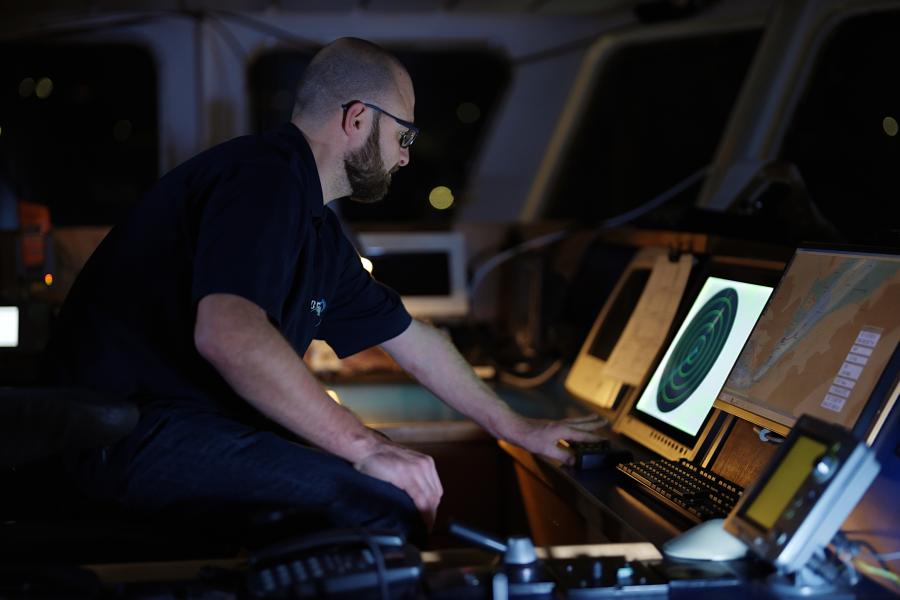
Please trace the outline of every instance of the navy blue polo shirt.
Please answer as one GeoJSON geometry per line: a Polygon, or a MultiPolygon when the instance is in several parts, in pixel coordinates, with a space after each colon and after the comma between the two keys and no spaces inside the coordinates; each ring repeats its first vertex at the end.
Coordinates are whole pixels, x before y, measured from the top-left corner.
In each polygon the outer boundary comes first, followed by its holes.
{"type": "Polygon", "coordinates": [[[335,215],[324,206],[320,181],[312,153],[302,133],[290,122],[273,132],[231,140],[196,156],[164,176],[123,223],[112,229],[81,271],[63,307],[49,354],[50,374],[59,383],[85,386],[135,396],[140,402],[173,400],[196,402],[226,410],[246,405],[194,348],[193,334],[197,305],[202,298],[213,293],[236,294],[263,308],[271,322],[302,356],[313,338],[325,340],[342,357],[376,345],[403,332],[412,321],[396,293],[377,282],[363,269],[358,254],[343,233],[335,215]]]}

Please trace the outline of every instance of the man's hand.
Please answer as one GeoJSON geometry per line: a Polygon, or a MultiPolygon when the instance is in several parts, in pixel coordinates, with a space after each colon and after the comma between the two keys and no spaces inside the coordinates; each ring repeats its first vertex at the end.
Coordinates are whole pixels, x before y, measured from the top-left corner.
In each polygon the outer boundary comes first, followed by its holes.
{"type": "Polygon", "coordinates": [[[508,441],[533,453],[557,460],[569,465],[574,464],[575,457],[568,451],[558,446],[558,441],[562,439],[586,442],[597,442],[604,438],[596,432],[605,423],[605,419],[597,415],[591,415],[555,421],[539,419],[521,418],[519,422],[507,436],[508,441]]]}
{"type": "Polygon", "coordinates": [[[443,489],[435,468],[433,459],[429,456],[415,451],[390,441],[385,440],[372,452],[353,465],[360,472],[392,484],[406,492],[411,498],[423,517],[429,530],[433,526],[439,502],[443,493],[443,489]]]}

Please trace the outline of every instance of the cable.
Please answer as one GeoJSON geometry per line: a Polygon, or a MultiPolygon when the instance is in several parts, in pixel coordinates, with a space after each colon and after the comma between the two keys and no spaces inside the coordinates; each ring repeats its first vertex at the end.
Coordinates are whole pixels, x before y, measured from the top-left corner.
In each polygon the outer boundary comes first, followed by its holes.
{"type": "Polygon", "coordinates": [[[835,536],[833,542],[839,556],[847,561],[847,559],[851,560],[854,567],[860,571],[869,575],[888,580],[896,586],[900,588],[900,577],[892,571],[886,561],[890,557],[895,555],[900,559],[900,552],[878,553],[874,546],[868,541],[860,539],[851,539],[847,537],[848,532],[839,531],[835,536]],[[860,550],[864,549],[877,560],[880,566],[875,566],[859,558],[860,550]]]}
{"type": "Polygon", "coordinates": [[[498,370],[498,378],[501,382],[525,389],[538,387],[552,378],[560,369],[563,363],[562,359],[557,359],[541,373],[530,377],[524,377],[502,370],[498,370]]]}
{"type": "Polygon", "coordinates": [[[760,440],[765,443],[780,444],[786,441],[784,437],[766,428],[753,427],[753,430],[758,436],[760,440]]]}
{"type": "Polygon", "coordinates": [[[548,234],[528,240],[509,249],[501,252],[493,256],[480,266],[476,270],[473,274],[469,289],[470,300],[474,300],[475,293],[486,275],[502,264],[513,258],[531,250],[547,245],[564,238],[572,233],[568,230],[564,230],[548,234]]]}
{"type": "Polygon", "coordinates": [[[882,578],[887,580],[894,584],[895,586],[900,587],[900,576],[899,576],[891,571],[880,568],[865,562],[860,559],[856,559],[853,563],[856,568],[868,575],[882,578]]]}
{"type": "Polygon", "coordinates": [[[381,547],[373,541],[366,530],[360,529],[357,533],[372,553],[376,568],[376,574],[381,595],[382,600],[390,600],[390,596],[387,579],[387,571],[383,553],[381,547]]]}
{"type": "MultiPolygon", "coordinates": [[[[647,202],[635,208],[602,221],[595,227],[595,231],[621,226],[648,213],[664,204],[701,180],[710,171],[707,164],[647,202]]],[[[554,243],[567,237],[572,234],[574,230],[565,230],[544,235],[527,241],[495,255],[477,268],[473,274],[469,290],[470,301],[474,302],[475,293],[486,275],[502,264],[513,258],[531,250],[554,243]]]]}
{"type": "Polygon", "coordinates": [[[877,550],[872,544],[865,540],[850,540],[859,547],[865,548],[878,562],[881,568],[888,572],[892,571],[890,567],[877,551],[877,550]]]}
{"type": "Polygon", "coordinates": [[[709,166],[704,166],[699,169],[646,203],[622,214],[612,217],[601,222],[600,227],[605,228],[617,227],[640,217],[646,214],[664,204],[690,187],[703,179],[709,171],[709,166]]]}

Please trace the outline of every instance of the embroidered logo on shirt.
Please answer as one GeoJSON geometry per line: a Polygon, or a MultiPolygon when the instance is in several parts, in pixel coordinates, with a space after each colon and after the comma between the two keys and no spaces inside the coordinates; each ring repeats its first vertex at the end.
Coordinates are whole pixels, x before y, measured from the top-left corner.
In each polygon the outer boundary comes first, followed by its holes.
{"type": "Polygon", "coordinates": [[[326,300],[324,298],[317,300],[311,300],[310,305],[310,312],[315,314],[317,318],[316,322],[313,327],[317,327],[321,324],[322,318],[322,314],[325,310],[327,305],[326,300]]]}

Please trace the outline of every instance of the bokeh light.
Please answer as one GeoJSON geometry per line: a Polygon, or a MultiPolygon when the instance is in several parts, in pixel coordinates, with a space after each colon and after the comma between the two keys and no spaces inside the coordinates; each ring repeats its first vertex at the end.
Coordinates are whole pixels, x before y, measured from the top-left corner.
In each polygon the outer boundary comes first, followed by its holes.
{"type": "Polygon", "coordinates": [[[53,89],[53,83],[51,79],[44,77],[39,80],[34,88],[35,94],[39,99],[45,99],[49,97],[52,93],[53,89]]]}
{"type": "Polygon", "coordinates": [[[471,102],[462,102],[457,108],[456,114],[459,121],[465,124],[471,124],[477,121],[481,115],[481,110],[477,105],[471,102]]]}
{"type": "Polygon", "coordinates": [[[35,88],[35,80],[29,77],[22,80],[19,85],[18,88],[19,95],[23,98],[27,98],[34,92],[35,88]]]}
{"type": "Polygon", "coordinates": [[[452,192],[447,186],[438,186],[433,188],[429,194],[429,202],[434,209],[444,210],[452,206],[454,199],[452,192]]]}

